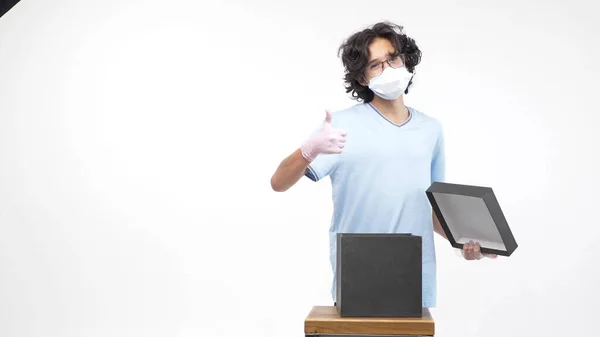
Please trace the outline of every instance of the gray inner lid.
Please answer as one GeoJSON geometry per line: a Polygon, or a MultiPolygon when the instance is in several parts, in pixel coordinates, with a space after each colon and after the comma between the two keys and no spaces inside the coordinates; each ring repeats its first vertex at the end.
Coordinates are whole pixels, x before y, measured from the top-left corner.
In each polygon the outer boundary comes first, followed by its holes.
{"type": "Polygon", "coordinates": [[[442,214],[456,242],[463,244],[472,240],[479,243],[482,247],[506,251],[505,246],[495,223],[487,207],[482,198],[459,195],[439,193],[432,193],[442,214]]]}

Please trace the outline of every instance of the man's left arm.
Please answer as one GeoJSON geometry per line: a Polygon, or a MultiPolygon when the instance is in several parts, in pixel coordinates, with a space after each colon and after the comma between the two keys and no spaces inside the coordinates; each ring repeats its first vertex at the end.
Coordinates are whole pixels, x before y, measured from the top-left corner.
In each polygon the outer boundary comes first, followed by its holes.
{"type": "MultiPolygon", "coordinates": [[[[444,182],[445,180],[446,163],[445,152],[445,142],[443,128],[440,126],[437,140],[433,155],[431,166],[431,182],[444,182]]],[[[480,244],[477,242],[470,241],[472,242],[465,243],[461,252],[463,257],[468,260],[478,260],[484,257],[496,258],[496,254],[482,254],[480,251],[480,244]]],[[[441,236],[445,239],[448,240],[447,236],[442,227],[439,220],[434,212],[432,211],[433,228],[434,232],[441,236]]]]}
{"type": "MultiPolygon", "coordinates": [[[[446,167],[445,148],[445,142],[443,129],[441,125],[442,124],[438,124],[438,133],[432,157],[431,166],[431,183],[436,182],[444,182],[445,180],[446,167]]],[[[438,234],[448,241],[448,239],[435,213],[436,212],[432,212],[433,226],[434,232],[438,234]]]]}

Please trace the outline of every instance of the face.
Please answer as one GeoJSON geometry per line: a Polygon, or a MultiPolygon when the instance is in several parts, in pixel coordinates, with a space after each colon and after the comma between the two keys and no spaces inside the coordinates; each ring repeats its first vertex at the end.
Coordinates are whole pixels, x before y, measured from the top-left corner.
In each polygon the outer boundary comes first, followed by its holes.
{"type": "Polygon", "coordinates": [[[372,78],[377,76],[386,68],[391,65],[396,68],[403,65],[403,61],[401,56],[397,51],[389,40],[382,38],[376,38],[369,47],[370,55],[369,62],[368,62],[363,75],[364,79],[362,84],[366,86],[372,78]]]}

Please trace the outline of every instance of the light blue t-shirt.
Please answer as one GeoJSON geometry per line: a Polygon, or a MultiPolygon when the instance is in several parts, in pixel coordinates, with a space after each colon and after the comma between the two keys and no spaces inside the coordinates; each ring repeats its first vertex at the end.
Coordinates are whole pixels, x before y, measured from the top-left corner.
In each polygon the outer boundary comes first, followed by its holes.
{"type": "Polygon", "coordinates": [[[334,302],[336,299],[336,237],[338,232],[347,233],[411,233],[422,237],[423,259],[422,277],[423,283],[423,307],[432,308],[436,306],[436,261],[434,245],[432,213],[425,191],[435,181],[445,181],[445,169],[444,140],[442,126],[436,119],[409,107],[409,118],[400,125],[394,124],[369,103],[361,103],[332,114],[332,127],[347,131],[346,144],[341,154],[320,155],[309,165],[306,176],[315,182],[329,176],[331,180],[334,208],[330,229],[330,260],[334,277],[331,291],[334,302]]]}

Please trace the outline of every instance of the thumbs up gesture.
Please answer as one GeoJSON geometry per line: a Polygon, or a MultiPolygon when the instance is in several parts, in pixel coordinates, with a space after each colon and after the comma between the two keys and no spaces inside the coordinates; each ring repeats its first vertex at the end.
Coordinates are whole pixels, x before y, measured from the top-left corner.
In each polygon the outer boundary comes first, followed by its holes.
{"type": "Polygon", "coordinates": [[[323,125],[318,133],[311,137],[302,144],[301,149],[302,155],[307,161],[311,162],[320,154],[341,154],[345,145],[347,132],[332,127],[332,115],[330,111],[326,110],[326,116],[323,125]]]}

